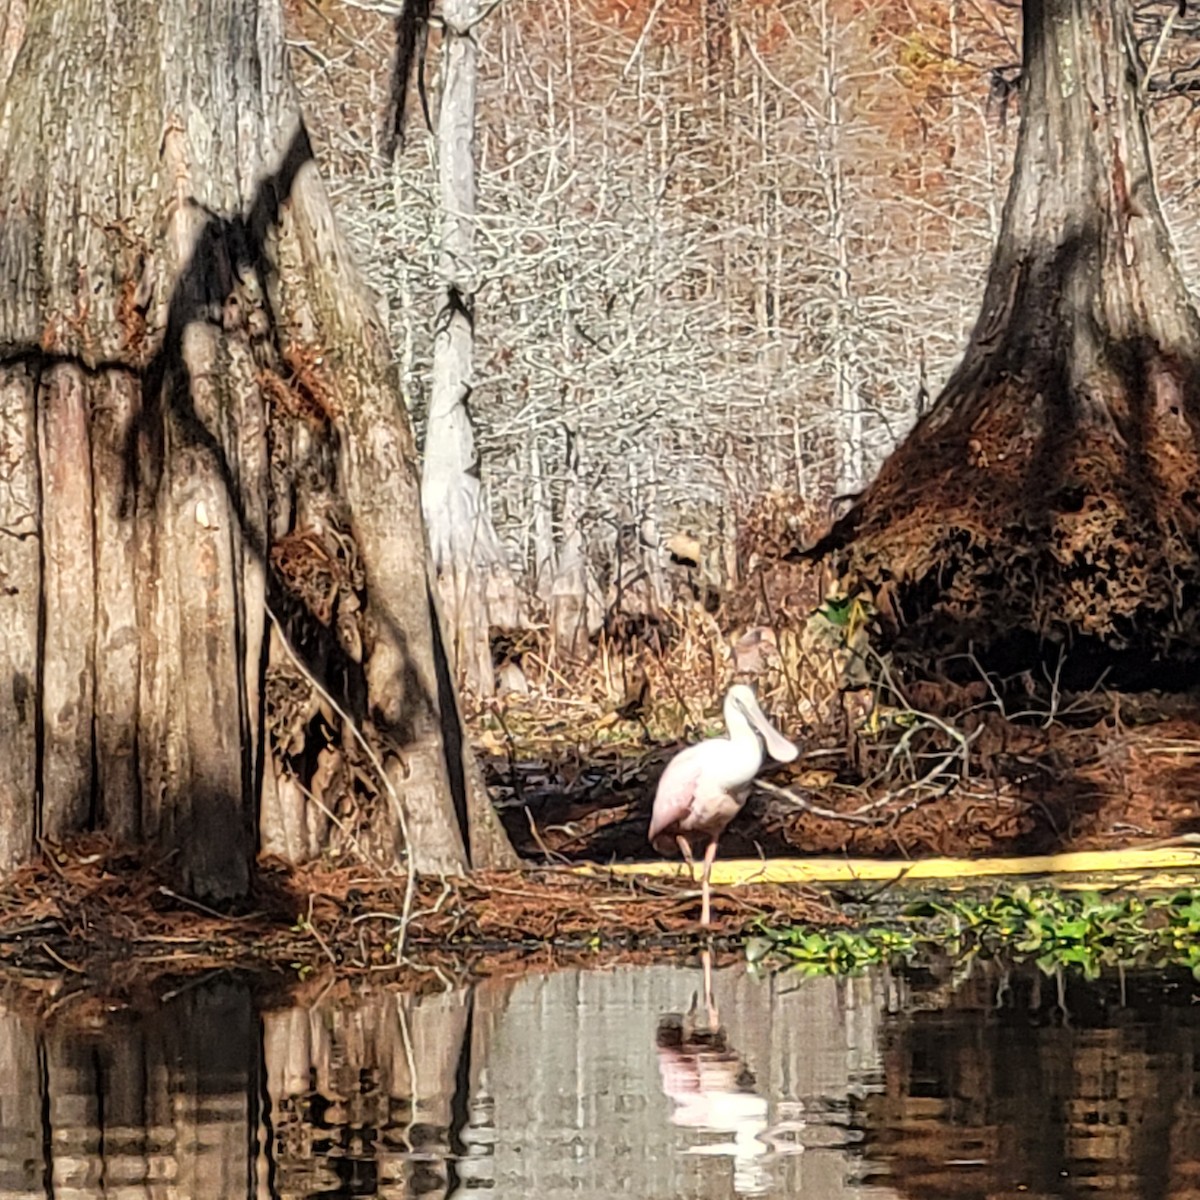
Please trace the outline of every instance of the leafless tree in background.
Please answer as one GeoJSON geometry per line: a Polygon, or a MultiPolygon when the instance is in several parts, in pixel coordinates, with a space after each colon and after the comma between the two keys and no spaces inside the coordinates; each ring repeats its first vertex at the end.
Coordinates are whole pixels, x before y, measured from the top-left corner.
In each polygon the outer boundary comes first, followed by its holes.
{"type": "MultiPolygon", "coordinates": [[[[757,494],[782,487],[820,503],[864,484],[947,377],[967,340],[996,238],[1019,117],[1013,82],[1021,60],[1014,6],[964,0],[909,0],[903,5],[861,5],[849,0],[618,4],[601,0],[506,0],[479,28],[479,312],[474,400],[484,493],[511,563],[532,586],[570,530],[582,544],[599,599],[614,601],[623,543],[654,559],[662,548],[640,546],[649,527],[660,541],[687,527],[727,550],[738,517],[757,494]]],[[[425,384],[433,339],[424,313],[437,310],[437,208],[429,138],[411,137],[395,187],[372,166],[371,123],[331,119],[325,135],[338,170],[334,193],[389,307],[394,339],[419,427],[430,404],[425,384]]],[[[1186,266],[1200,241],[1188,199],[1197,124],[1165,105],[1155,110],[1163,201],[1186,266]]],[[[349,36],[319,33],[353,63],[326,62],[305,76],[316,106],[337,71],[344,103],[346,68],[362,81],[361,111],[370,110],[370,54],[372,17],[328,2],[331,23],[349,36]]],[[[1179,66],[1185,23],[1177,22],[1162,59],[1164,71],[1179,66]]],[[[711,568],[727,574],[729,555],[716,549],[711,568]]]]}
{"type": "Polygon", "coordinates": [[[479,0],[445,0],[441,11],[442,75],[435,139],[440,205],[439,275],[443,287],[433,329],[432,363],[423,457],[422,504],[447,625],[461,677],[477,697],[491,694],[494,679],[489,633],[491,627],[512,628],[518,623],[516,588],[481,489],[469,401],[475,390],[473,362],[475,336],[477,276],[475,249],[476,199],[475,155],[477,64],[476,30],[481,18],[479,0]]]}

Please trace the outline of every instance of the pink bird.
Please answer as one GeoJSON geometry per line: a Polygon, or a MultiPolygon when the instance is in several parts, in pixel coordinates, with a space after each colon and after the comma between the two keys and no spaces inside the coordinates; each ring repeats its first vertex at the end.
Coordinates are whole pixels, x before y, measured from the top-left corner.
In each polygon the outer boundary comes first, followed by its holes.
{"type": "Polygon", "coordinates": [[[723,705],[728,736],[705,741],[682,750],[669,763],[658,782],[648,839],[661,854],[675,841],[694,875],[692,837],[707,838],[702,879],[702,925],[710,924],[710,874],[720,835],[746,801],[751,781],[763,764],[764,750],[781,763],[796,759],[799,749],[779,733],[763,713],[751,688],[741,684],[731,687],[723,705]]]}

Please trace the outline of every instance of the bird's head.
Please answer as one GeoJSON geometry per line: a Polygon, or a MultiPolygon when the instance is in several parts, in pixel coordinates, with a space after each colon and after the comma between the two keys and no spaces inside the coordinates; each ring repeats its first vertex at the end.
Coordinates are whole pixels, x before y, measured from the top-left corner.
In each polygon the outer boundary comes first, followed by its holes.
{"type": "Polygon", "coordinates": [[[765,749],[770,756],[780,762],[791,762],[798,756],[799,750],[796,745],[784,737],[773,725],[763,712],[752,689],[745,684],[736,684],[727,693],[724,708],[725,721],[732,737],[742,730],[753,733],[761,738],[765,749]]]}

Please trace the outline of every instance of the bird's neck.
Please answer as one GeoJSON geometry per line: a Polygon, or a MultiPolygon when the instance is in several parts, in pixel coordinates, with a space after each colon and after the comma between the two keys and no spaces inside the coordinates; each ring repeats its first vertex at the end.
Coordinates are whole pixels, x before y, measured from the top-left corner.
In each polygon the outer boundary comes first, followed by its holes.
{"type": "Polygon", "coordinates": [[[741,786],[748,783],[758,771],[763,762],[763,748],[756,732],[746,721],[742,720],[736,724],[731,722],[728,737],[725,741],[727,748],[722,756],[721,773],[724,777],[723,782],[730,786],[741,786]]]}

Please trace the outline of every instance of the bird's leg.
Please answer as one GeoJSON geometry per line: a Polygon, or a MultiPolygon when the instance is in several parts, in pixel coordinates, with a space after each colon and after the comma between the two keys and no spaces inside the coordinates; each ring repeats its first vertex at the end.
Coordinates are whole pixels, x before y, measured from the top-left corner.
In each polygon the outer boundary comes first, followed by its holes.
{"type": "Polygon", "coordinates": [[[704,927],[710,924],[710,877],[712,866],[717,850],[717,839],[715,838],[709,842],[705,852],[702,879],[702,910],[701,923],[704,927]]]}
{"type": "Polygon", "coordinates": [[[694,883],[695,879],[694,860],[689,839],[681,834],[677,834],[676,840],[684,859],[688,866],[690,879],[694,883]]]}
{"type": "Polygon", "coordinates": [[[701,951],[701,957],[704,980],[704,996],[709,1028],[711,1032],[716,1033],[719,1028],[719,1017],[712,991],[712,958],[711,951],[707,948],[701,951]]]}

